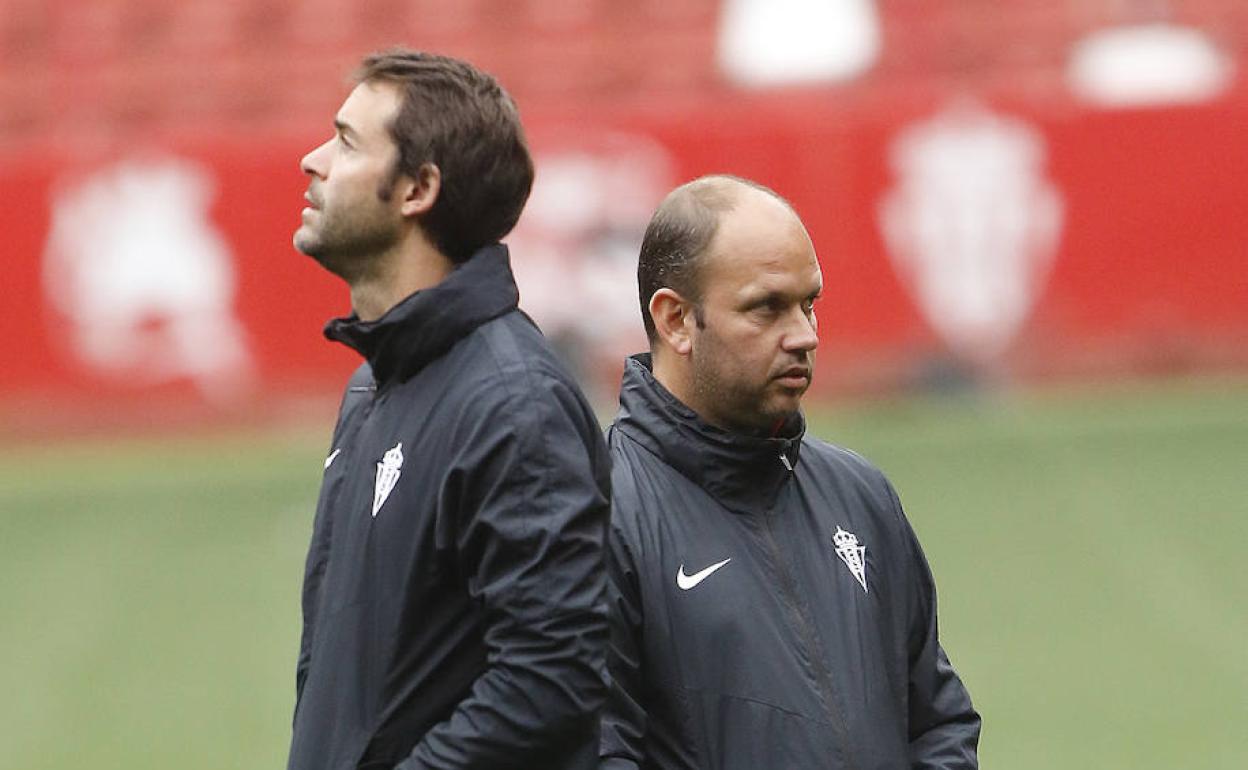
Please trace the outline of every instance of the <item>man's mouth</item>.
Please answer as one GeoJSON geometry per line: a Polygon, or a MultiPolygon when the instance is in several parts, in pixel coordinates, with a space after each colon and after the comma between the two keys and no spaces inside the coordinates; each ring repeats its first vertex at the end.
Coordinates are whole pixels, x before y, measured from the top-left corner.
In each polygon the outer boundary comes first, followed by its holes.
{"type": "Polygon", "coordinates": [[[809,384],[811,377],[811,371],[809,367],[803,366],[792,366],[780,372],[774,379],[783,386],[794,388],[804,387],[809,384]]]}

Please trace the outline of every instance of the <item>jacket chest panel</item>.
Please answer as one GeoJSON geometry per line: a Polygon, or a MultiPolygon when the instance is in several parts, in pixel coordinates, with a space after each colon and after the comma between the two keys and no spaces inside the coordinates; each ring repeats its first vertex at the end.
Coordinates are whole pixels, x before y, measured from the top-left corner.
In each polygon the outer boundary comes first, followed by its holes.
{"type": "Polygon", "coordinates": [[[848,670],[877,667],[878,646],[862,644],[861,639],[874,637],[875,612],[870,597],[848,573],[839,581],[832,569],[846,569],[834,553],[830,530],[823,538],[824,518],[802,508],[799,496],[785,492],[771,517],[729,512],[692,483],[680,483],[658,504],[656,543],[658,558],[647,558],[650,568],[644,578],[645,605],[661,609],[662,615],[647,614],[659,627],[646,635],[652,661],[679,661],[679,666],[658,673],[660,679],[702,691],[709,685],[723,695],[759,701],[801,713],[820,713],[813,683],[822,667],[848,670]]]}
{"type": "Polygon", "coordinates": [[[431,577],[446,567],[439,562],[435,539],[437,493],[442,483],[447,447],[447,433],[420,413],[402,407],[403,401],[382,397],[360,411],[354,424],[341,432],[341,443],[331,451],[332,462],[326,469],[322,504],[332,519],[326,597],[332,607],[399,595],[412,579],[431,577]]]}
{"type": "Polygon", "coordinates": [[[797,478],[784,491],[775,513],[759,519],[759,528],[765,540],[770,541],[792,573],[797,589],[825,605],[831,603],[864,621],[887,613],[895,580],[885,567],[890,562],[878,522],[880,517],[858,501],[848,501],[797,478]],[[792,554],[804,558],[788,558],[792,554]]]}
{"type": "Polygon", "coordinates": [[[791,490],[797,507],[813,512],[806,527],[788,527],[777,517],[770,520],[781,551],[808,549],[817,557],[800,563],[807,572],[797,575],[798,601],[805,603],[815,644],[820,648],[835,690],[857,694],[853,700],[843,705],[848,719],[856,713],[888,713],[904,704],[908,683],[905,643],[912,611],[912,564],[891,523],[893,513],[883,507],[883,501],[854,488],[810,483],[800,478],[791,490]]]}

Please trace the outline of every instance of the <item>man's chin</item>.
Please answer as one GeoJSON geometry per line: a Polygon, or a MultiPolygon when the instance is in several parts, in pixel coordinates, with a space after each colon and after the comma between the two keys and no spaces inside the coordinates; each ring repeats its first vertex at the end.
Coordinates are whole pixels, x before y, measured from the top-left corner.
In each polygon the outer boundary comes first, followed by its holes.
{"type": "Polygon", "coordinates": [[[768,423],[771,427],[787,421],[801,411],[801,395],[794,397],[776,398],[772,403],[768,404],[765,412],[768,423]]]}
{"type": "Polygon", "coordinates": [[[735,424],[731,427],[735,431],[753,435],[767,437],[772,436],[795,416],[800,410],[800,399],[777,399],[763,405],[747,415],[742,412],[735,413],[735,424]]]}
{"type": "Polygon", "coordinates": [[[316,258],[316,244],[314,236],[303,227],[299,227],[295,232],[292,238],[292,242],[295,249],[306,256],[316,258]]]}
{"type": "Polygon", "coordinates": [[[304,255],[311,258],[330,271],[338,273],[339,268],[337,263],[341,261],[331,249],[327,249],[324,243],[316,238],[314,234],[305,231],[301,229],[294,234],[293,241],[294,248],[304,255]]]}
{"type": "Polygon", "coordinates": [[[777,384],[776,389],[772,391],[772,398],[767,406],[776,413],[791,414],[800,409],[802,399],[809,387],[809,380],[800,387],[789,387],[777,384]]]}

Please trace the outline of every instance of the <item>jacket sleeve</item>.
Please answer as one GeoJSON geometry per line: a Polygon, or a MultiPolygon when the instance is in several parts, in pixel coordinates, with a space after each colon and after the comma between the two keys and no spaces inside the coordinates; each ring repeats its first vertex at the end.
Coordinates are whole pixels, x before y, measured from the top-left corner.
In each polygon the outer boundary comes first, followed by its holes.
{"type": "Polygon", "coordinates": [[[644,762],[644,740],[647,718],[642,692],[643,688],[642,652],[643,614],[635,564],[625,536],[613,525],[608,541],[607,564],[611,644],[608,659],[609,689],[603,717],[600,756],[600,770],[636,770],[644,762]]]}
{"type": "Polygon", "coordinates": [[[909,642],[909,683],[908,688],[910,760],[912,770],[973,770],[978,767],[977,748],[981,725],[980,715],[974,710],[969,694],[939,643],[935,584],[927,561],[912,529],[902,513],[896,494],[890,487],[894,505],[902,521],[910,549],[917,595],[909,642]]]}
{"type": "Polygon", "coordinates": [[[483,619],[487,666],[449,718],[430,729],[398,767],[407,770],[434,769],[567,767],[571,756],[584,756],[583,766],[591,766],[604,690],[607,636],[603,547],[609,515],[609,466],[605,446],[591,412],[563,381],[532,382],[521,378],[483,394],[449,440],[454,457],[439,503],[439,527],[451,530],[457,561],[483,619]]]}

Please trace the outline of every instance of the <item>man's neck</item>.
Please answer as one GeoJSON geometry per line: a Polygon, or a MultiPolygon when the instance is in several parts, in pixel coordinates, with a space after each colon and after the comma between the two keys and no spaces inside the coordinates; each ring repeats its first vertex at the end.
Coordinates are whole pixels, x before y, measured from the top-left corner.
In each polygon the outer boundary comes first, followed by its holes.
{"type": "Polygon", "coordinates": [[[787,417],[756,426],[732,423],[719,419],[708,410],[700,407],[703,403],[698,397],[694,378],[690,363],[685,359],[681,359],[669,350],[652,347],[651,362],[651,370],[655,380],[685,406],[692,410],[704,422],[731,433],[761,438],[776,437],[787,421],[787,417]]]}
{"type": "Polygon", "coordinates": [[[698,408],[694,397],[692,373],[687,361],[681,359],[669,350],[656,346],[652,348],[651,363],[651,371],[656,381],[685,406],[694,410],[703,420],[715,425],[698,408]]]}
{"type": "Polygon", "coordinates": [[[357,316],[364,321],[375,321],[415,292],[437,285],[453,271],[454,265],[449,259],[430,246],[422,248],[412,248],[386,255],[376,262],[376,268],[350,282],[351,305],[357,316]]]}

